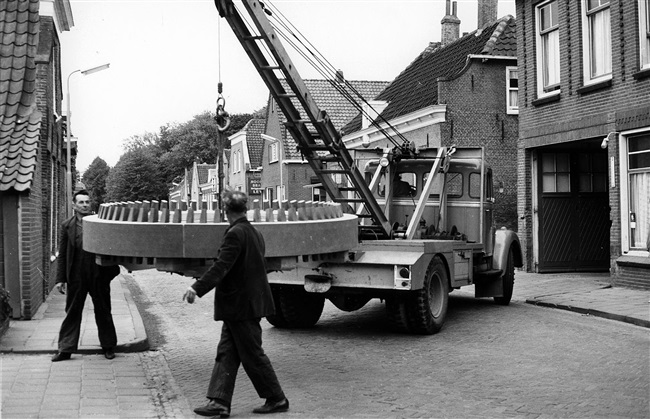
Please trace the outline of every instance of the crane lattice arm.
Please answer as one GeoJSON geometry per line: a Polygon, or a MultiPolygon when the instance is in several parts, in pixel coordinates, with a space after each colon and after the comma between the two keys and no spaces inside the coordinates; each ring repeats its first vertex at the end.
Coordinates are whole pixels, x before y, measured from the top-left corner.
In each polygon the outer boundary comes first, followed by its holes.
{"type": "Polygon", "coordinates": [[[341,135],[335,127],[325,111],[319,108],[292,62],[267,16],[268,12],[261,1],[245,0],[241,1],[255,27],[250,29],[231,0],[214,0],[221,17],[225,18],[287,119],[286,127],[298,144],[298,147],[319,179],[331,199],[347,206],[351,203],[362,203],[368,214],[359,215],[369,217],[382,235],[390,237],[391,227],[384,212],[372,194],[361,173],[356,166],[354,160],[342,141],[341,135]],[[346,186],[339,186],[330,174],[340,174],[348,179],[346,186]],[[338,168],[326,168],[326,162],[338,163],[338,168]],[[286,81],[288,92],[283,85],[282,79],[286,81]]]}

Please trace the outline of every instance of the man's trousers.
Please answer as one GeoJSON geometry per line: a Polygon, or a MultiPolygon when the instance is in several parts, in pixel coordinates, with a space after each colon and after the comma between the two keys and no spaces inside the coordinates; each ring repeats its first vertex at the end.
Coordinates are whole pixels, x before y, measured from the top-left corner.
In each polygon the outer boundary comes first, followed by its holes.
{"type": "Polygon", "coordinates": [[[207,398],[218,398],[230,405],[233,395],[237,372],[241,364],[254,386],[259,396],[266,399],[281,400],[285,397],[270,361],[262,347],[262,331],[259,318],[250,320],[236,321],[224,321],[220,341],[218,345],[216,359],[207,393],[207,398]]]}
{"type": "Polygon", "coordinates": [[[85,278],[81,280],[73,280],[67,284],[66,307],[66,316],[61,326],[59,337],[59,351],[72,353],[77,350],[80,337],[83,309],[86,298],[89,293],[93,302],[95,318],[98,330],[98,335],[101,347],[106,350],[114,348],[117,343],[117,337],[111,311],[110,280],[105,278],[101,279],[96,278],[90,279],[85,278]]]}

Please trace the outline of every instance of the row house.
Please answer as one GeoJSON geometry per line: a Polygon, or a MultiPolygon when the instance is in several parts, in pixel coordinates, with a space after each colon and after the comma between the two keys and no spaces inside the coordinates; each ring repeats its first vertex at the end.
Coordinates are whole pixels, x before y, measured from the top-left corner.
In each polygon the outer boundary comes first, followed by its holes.
{"type": "Polygon", "coordinates": [[[189,202],[206,202],[209,210],[214,209],[214,204],[218,199],[218,181],[217,164],[207,164],[194,162],[190,170],[186,169],[182,179],[170,189],[169,198],[170,203],[174,203],[187,206],[189,202]]]}
{"type": "Polygon", "coordinates": [[[265,119],[251,119],[240,131],[234,134],[229,137],[230,144],[229,155],[224,171],[229,174],[229,180],[224,183],[235,189],[246,192],[250,197],[251,200],[262,199],[263,190],[261,186],[263,142],[262,136],[265,126],[265,119]]]}
{"type": "MultiPolygon", "coordinates": [[[[326,198],[323,190],[319,188],[314,172],[298,150],[296,142],[285,126],[287,119],[271,95],[267,104],[266,123],[264,132],[261,136],[263,140],[261,189],[263,189],[263,197],[264,201],[283,200],[307,200],[320,201],[326,198]]],[[[340,129],[356,115],[359,104],[352,104],[337,88],[336,83],[347,83],[365,100],[370,100],[378,95],[389,83],[382,81],[344,81],[342,72],[338,72],[336,80],[305,79],[305,84],[319,108],[326,111],[336,129],[340,129]]],[[[286,91],[290,91],[286,81],[281,80],[286,91]]]]}
{"type": "Polygon", "coordinates": [[[523,75],[519,83],[518,205],[520,237],[525,245],[526,267],[536,272],[610,271],[612,284],[650,289],[650,1],[643,0],[516,0],[519,75],[523,75]]]}
{"type": "MultiPolygon", "coordinates": [[[[45,300],[54,285],[54,262],[57,252],[59,226],[67,214],[66,209],[70,206],[65,197],[66,150],[62,116],[61,49],[59,34],[70,29],[74,24],[69,0],[10,0],[3,1],[0,16],[0,44],[2,51],[0,58],[0,285],[9,292],[13,318],[31,319],[45,300]]],[[[74,154],[72,160],[74,173],[74,154]]]]}
{"type": "Polygon", "coordinates": [[[492,168],[496,200],[494,208],[495,225],[517,230],[517,187],[516,156],[518,132],[518,85],[516,23],[512,15],[497,19],[497,0],[483,0],[478,2],[478,27],[475,31],[459,36],[460,19],[456,16],[456,2],[446,2],[446,14],[441,22],[441,42],[432,43],[390,83],[388,87],[371,101],[368,108],[344,127],[345,135],[343,139],[349,149],[365,147],[384,148],[391,146],[384,132],[393,135],[392,127],[401,134],[393,139],[400,143],[407,142],[419,147],[484,147],[486,161],[492,168]],[[377,120],[381,130],[372,121],[373,116],[377,120]]]}

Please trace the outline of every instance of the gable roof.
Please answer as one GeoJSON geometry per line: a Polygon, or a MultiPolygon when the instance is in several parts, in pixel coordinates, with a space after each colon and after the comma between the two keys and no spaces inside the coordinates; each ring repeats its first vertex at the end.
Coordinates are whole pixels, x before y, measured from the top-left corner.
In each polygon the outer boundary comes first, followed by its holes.
{"type": "Polygon", "coordinates": [[[41,113],[37,110],[36,99],[36,69],[35,58],[38,45],[39,25],[39,0],[5,1],[0,16],[0,192],[12,189],[22,191],[30,189],[36,166],[41,120],[41,113]]]}
{"type": "MultiPolygon", "coordinates": [[[[315,79],[305,79],[305,84],[319,108],[326,111],[333,124],[336,129],[340,129],[358,113],[357,105],[360,105],[362,99],[355,99],[356,105],[352,103],[337,89],[331,84],[338,82],[329,80],[315,79]]],[[[346,80],[365,100],[370,100],[375,97],[388,86],[388,82],[382,81],[356,81],[346,80]]],[[[301,159],[301,155],[296,146],[296,142],[285,127],[284,124],[287,120],[281,110],[278,110],[283,136],[284,156],[288,159],[301,159]]],[[[281,79],[282,86],[289,92],[288,83],[283,79],[281,79]]],[[[301,110],[301,118],[308,117],[301,110]]],[[[297,99],[292,99],[297,104],[297,99]]],[[[300,105],[295,108],[301,109],[300,105]]]]}
{"type": "MultiPolygon", "coordinates": [[[[516,59],[516,22],[514,17],[509,15],[500,19],[483,29],[478,29],[440,48],[438,43],[432,43],[381,92],[375,99],[388,102],[387,106],[380,115],[386,120],[390,120],[438,103],[438,79],[443,78],[451,79],[461,74],[466,67],[469,55],[506,56],[516,59]]],[[[343,128],[347,134],[361,129],[361,115],[359,114],[348,124],[343,128]]]]}
{"type": "Polygon", "coordinates": [[[216,169],[217,165],[215,164],[207,164],[204,163],[200,164],[196,164],[197,175],[198,179],[198,183],[199,185],[207,183],[209,180],[209,170],[212,169],[216,169]]]}
{"type": "Polygon", "coordinates": [[[264,142],[261,136],[264,131],[266,122],[265,119],[251,119],[242,130],[245,131],[245,135],[251,169],[256,169],[262,165],[262,159],[264,142]]]}

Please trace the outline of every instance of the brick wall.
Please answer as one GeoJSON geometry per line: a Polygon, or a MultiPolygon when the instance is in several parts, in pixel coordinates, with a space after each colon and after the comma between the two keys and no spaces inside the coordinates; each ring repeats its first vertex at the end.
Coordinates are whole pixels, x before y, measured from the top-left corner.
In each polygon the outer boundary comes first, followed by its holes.
{"type": "MultiPolygon", "coordinates": [[[[521,147],[532,148],[593,138],[602,138],[609,132],[650,126],[649,98],[650,94],[650,77],[639,77],[639,49],[637,1],[615,0],[610,1],[610,11],[612,50],[612,83],[591,91],[584,89],[583,62],[583,40],[581,10],[582,2],[570,0],[558,0],[558,13],[560,40],[560,64],[561,92],[558,100],[550,101],[537,100],[535,8],[541,1],[516,0],[519,78],[519,131],[521,147]],[[637,114],[637,118],[625,118],[631,114],[637,114]]],[[[614,158],[615,186],[609,188],[609,202],[611,210],[610,253],[612,272],[616,272],[616,260],[621,254],[620,163],[616,141],[610,141],[608,148],[608,167],[611,158],[614,158]]],[[[528,163],[520,161],[520,178],[525,170],[527,185],[520,185],[519,207],[520,213],[531,201],[530,168],[522,168],[528,163]]],[[[533,220],[526,217],[520,224],[520,230],[531,231],[533,220]]],[[[529,153],[520,151],[518,159],[529,159],[529,153]]],[[[646,277],[650,278],[650,273],[646,272],[646,277]]]]}
{"type": "Polygon", "coordinates": [[[447,104],[447,122],[441,125],[443,145],[462,147],[484,147],[487,164],[492,167],[496,198],[494,208],[495,225],[499,228],[503,226],[516,231],[518,227],[517,216],[517,141],[518,123],[517,116],[506,114],[506,65],[514,65],[514,61],[490,60],[484,63],[474,60],[467,70],[458,77],[452,80],[439,82],[439,100],[441,104],[447,104]],[[499,193],[495,186],[503,182],[504,193],[499,193]]]}

